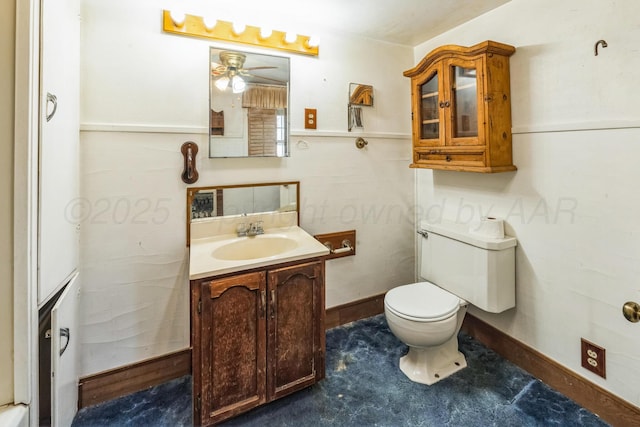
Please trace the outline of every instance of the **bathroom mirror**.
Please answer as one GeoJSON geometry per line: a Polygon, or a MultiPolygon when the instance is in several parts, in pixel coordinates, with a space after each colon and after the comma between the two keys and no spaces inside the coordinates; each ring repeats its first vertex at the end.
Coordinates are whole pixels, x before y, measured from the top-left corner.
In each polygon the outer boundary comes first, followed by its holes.
{"type": "Polygon", "coordinates": [[[373,106],[373,86],[355,83],[350,83],[349,88],[349,105],[373,106]]]}
{"type": "Polygon", "coordinates": [[[289,98],[290,64],[289,58],[278,56],[247,52],[235,49],[226,49],[211,47],[209,52],[210,76],[210,95],[209,158],[228,157],[285,157],[289,155],[289,121],[288,108],[289,98]]]}
{"type": "Polygon", "coordinates": [[[299,198],[300,186],[298,181],[286,182],[247,184],[220,186],[198,187],[187,188],[187,242],[189,238],[191,223],[205,220],[212,217],[216,217],[258,213],[281,212],[297,212],[299,217],[299,198]]]}

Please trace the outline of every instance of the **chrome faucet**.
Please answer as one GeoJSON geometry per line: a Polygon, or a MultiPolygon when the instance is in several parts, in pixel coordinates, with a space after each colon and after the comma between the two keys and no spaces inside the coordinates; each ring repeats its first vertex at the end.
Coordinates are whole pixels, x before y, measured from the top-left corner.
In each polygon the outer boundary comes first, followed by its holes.
{"type": "Polygon", "coordinates": [[[246,236],[255,236],[260,234],[264,234],[263,223],[262,221],[258,221],[255,223],[250,223],[247,232],[246,236]]]}
{"type": "Polygon", "coordinates": [[[242,237],[247,236],[252,237],[260,234],[264,234],[263,221],[258,221],[254,223],[249,223],[248,227],[245,223],[241,223],[237,225],[236,230],[238,237],[242,237]]]}

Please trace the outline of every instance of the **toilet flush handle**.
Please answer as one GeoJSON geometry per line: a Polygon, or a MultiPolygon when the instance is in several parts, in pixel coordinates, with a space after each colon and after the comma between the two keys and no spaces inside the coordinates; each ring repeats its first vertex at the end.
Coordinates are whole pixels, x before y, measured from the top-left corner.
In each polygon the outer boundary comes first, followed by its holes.
{"type": "Polygon", "coordinates": [[[428,232],[425,230],[419,229],[418,231],[417,229],[417,234],[418,234],[425,238],[426,239],[428,239],[428,232]]]}

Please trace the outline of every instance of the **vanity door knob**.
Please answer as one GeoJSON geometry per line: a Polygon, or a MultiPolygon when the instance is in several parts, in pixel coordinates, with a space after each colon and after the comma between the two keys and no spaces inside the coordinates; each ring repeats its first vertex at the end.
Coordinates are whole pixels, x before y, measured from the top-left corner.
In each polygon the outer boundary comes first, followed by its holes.
{"type": "Polygon", "coordinates": [[[449,162],[452,160],[451,156],[447,155],[445,158],[446,161],[449,162]]]}
{"type": "Polygon", "coordinates": [[[270,304],[270,316],[273,320],[275,318],[276,302],[276,294],[275,289],[272,289],[270,293],[271,294],[270,297],[271,295],[269,306],[270,304]]]}
{"type": "Polygon", "coordinates": [[[260,317],[263,318],[265,317],[266,311],[266,292],[264,291],[261,292],[260,309],[260,317]]]}

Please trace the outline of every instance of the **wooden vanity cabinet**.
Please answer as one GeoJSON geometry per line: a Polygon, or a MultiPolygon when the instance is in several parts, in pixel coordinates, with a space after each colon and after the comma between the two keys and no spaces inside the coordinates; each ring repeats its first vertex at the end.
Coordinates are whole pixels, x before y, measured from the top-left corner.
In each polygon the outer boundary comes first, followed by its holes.
{"type": "Polygon", "coordinates": [[[285,264],[219,278],[191,280],[191,327],[194,425],[212,425],[311,385],[325,376],[324,285],[324,259],[315,259],[291,264],[285,264]]]}
{"type": "Polygon", "coordinates": [[[411,78],[413,161],[410,167],[490,173],[516,170],[512,158],[509,58],[515,51],[515,47],[491,41],[487,41],[470,47],[447,45],[434,50],[424,57],[417,66],[404,72],[404,76],[411,78]]]}

